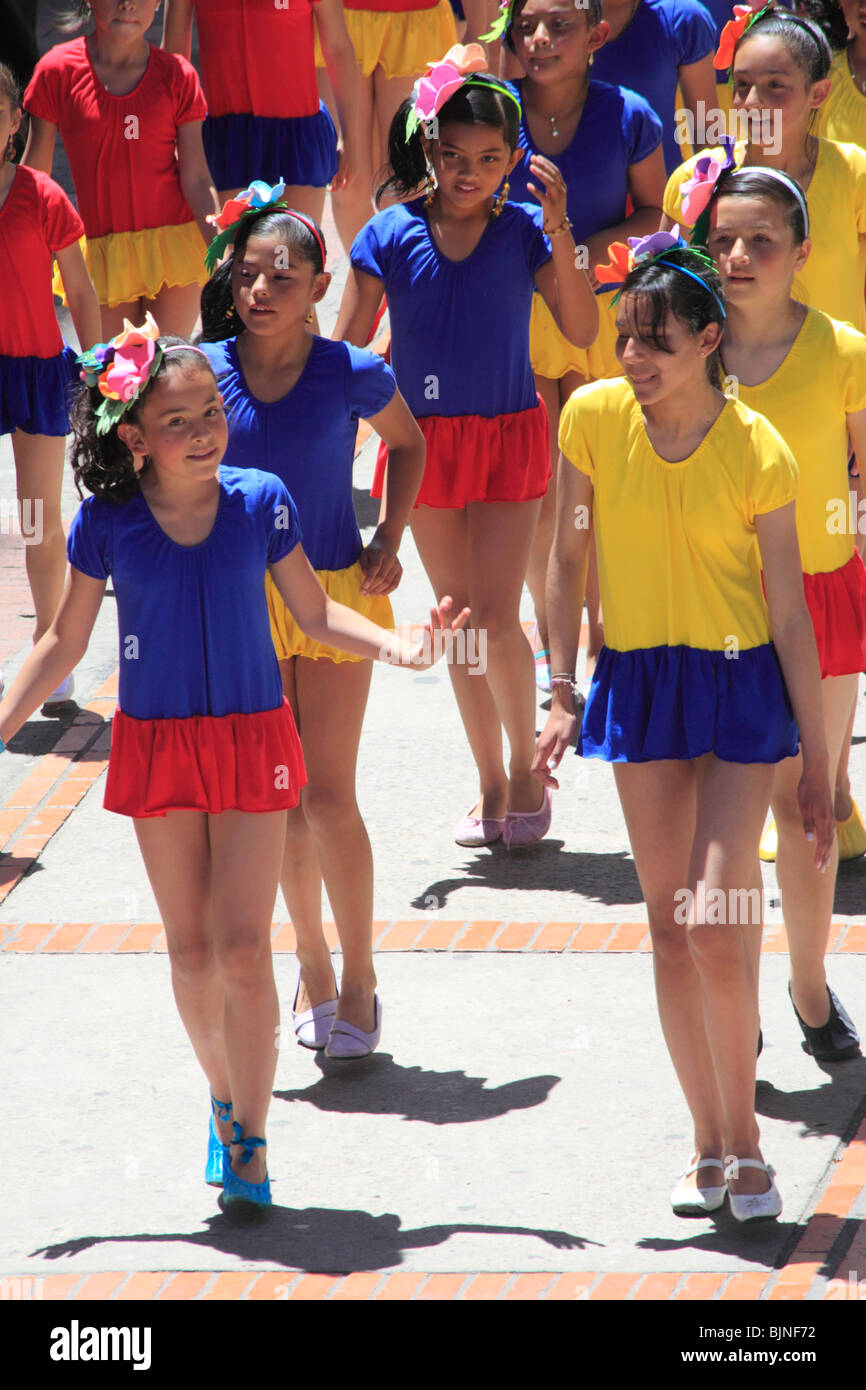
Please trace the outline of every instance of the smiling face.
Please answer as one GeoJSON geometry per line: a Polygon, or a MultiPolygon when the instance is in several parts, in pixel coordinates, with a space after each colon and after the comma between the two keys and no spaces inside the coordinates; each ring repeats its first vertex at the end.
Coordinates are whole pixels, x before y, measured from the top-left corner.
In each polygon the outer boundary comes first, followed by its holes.
{"type": "Polygon", "coordinates": [[[259,235],[251,234],[242,252],[234,255],[231,280],[234,303],[245,328],[256,334],[278,334],[305,322],[312,306],[322,300],[332,277],[326,272],[316,273],[313,263],[285,241],[278,231],[259,235]]]}
{"type": "Polygon", "coordinates": [[[118,435],[134,454],[137,464],[146,454],[151,457],[156,472],[189,482],[205,482],[214,476],[227,447],[228,427],[216,381],[208,365],[202,359],[202,363],[175,363],[160,375],[136,413],[136,420],[118,424],[118,435]]]}
{"type": "Polygon", "coordinates": [[[566,77],[582,77],[587,71],[590,55],[604,43],[609,30],[605,22],[591,26],[587,9],[577,7],[568,0],[528,0],[512,25],[511,35],[515,53],[530,80],[545,84],[566,77]]]}
{"type": "Polygon", "coordinates": [[[669,309],[657,331],[657,341],[653,341],[652,310],[648,294],[624,293],[618,307],[616,323],[617,333],[616,354],[641,406],[652,406],[680,392],[692,393],[706,384],[707,361],[721,340],[721,327],[712,322],[696,334],[669,309]]]}
{"type": "Polygon", "coordinates": [[[153,21],[158,5],[158,0],[92,0],[91,8],[97,29],[121,40],[133,40],[142,39],[153,21]]]}
{"type": "Polygon", "coordinates": [[[747,35],[738,45],[733,64],[732,79],[732,103],[734,108],[749,113],[749,138],[759,143],[759,112],[779,111],[784,138],[806,134],[813,114],[829,94],[831,78],[812,83],[803,68],[795,60],[787,44],[780,37],[758,33],[753,36],[747,35]]]}
{"type": "Polygon", "coordinates": [[[809,239],[797,244],[782,205],[768,197],[738,197],[721,195],[712,203],[708,248],[717,265],[727,298],[732,305],[760,302],[790,295],[792,280],[806,261],[810,247],[809,239]]]}
{"type": "Polygon", "coordinates": [[[510,149],[500,128],[480,123],[473,124],[451,121],[440,125],[438,139],[422,141],[427,158],[433,165],[440,197],[464,211],[473,210],[493,195],[521,157],[521,151],[510,149]]]}

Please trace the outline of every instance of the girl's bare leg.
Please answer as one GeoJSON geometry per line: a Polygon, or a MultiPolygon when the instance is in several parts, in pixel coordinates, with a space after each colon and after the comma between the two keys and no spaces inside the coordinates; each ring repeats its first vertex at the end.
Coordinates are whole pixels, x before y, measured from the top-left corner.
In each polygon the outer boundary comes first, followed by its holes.
{"type": "MultiPolygon", "coordinates": [[[[331,192],[331,204],[339,236],[346,255],[360,230],[374,213],[373,190],[375,171],[373,160],[374,107],[373,75],[363,75],[359,66],[358,74],[359,90],[356,133],[360,162],[358,174],[347,189],[331,192]]],[[[333,92],[326,69],[320,68],[316,71],[320,97],[324,101],[339,133],[339,119],[333,92]]]]}
{"type": "Polygon", "coordinates": [[[66,555],[61,516],[61,496],[65,450],[65,438],[28,434],[19,429],[12,432],[12,446],[15,465],[20,528],[25,544],[25,564],[36,616],[34,642],[38,641],[51,624],[62,596],[66,569],[66,555]]]}
{"type": "Polygon", "coordinates": [[[138,326],[144,323],[145,317],[145,306],[152,302],[139,298],[134,301],[130,301],[111,307],[101,304],[100,309],[102,335],[103,341],[108,342],[122,331],[124,320],[128,319],[133,325],[138,326]]]}
{"type": "Polygon", "coordinates": [[[836,776],[834,814],[836,822],[844,822],[851,816],[853,809],[849,772],[849,763],[851,743],[857,707],[857,688],[855,688],[855,696],[853,701],[846,731],[842,744],[836,776]]]}
{"type": "MultiPolygon", "coordinates": [[[[781,892],[783,915],[789,943],[792,999],[801,1017],[812,1027],[819,1027],[828,1021],[829,1011],[824,964],[833,906],[839,845],[835,838],[827,871],[821,874],[814,866],[814,844],[806,840],[797,803],[797,785],[802,774],[802,759],[799,755],[777,765],[772,792],[773,811],[779,834],[776,869],[781,892]]],[[[826,678],[822,683],[825,734],[828,748],[830,784],[834,786],[839,760],[848,729],[850,711],[855,700],[859,677],[855,675],[826,678]]]]}
{"type": "Polygon", "coordinates": [[[144,310],[149,309],[157,323],[161,334],[189,338],[194,330],[199,315],[201,290],[195,282],[187,285],[164,286],[153,299],[144,301],[144,310]]]}

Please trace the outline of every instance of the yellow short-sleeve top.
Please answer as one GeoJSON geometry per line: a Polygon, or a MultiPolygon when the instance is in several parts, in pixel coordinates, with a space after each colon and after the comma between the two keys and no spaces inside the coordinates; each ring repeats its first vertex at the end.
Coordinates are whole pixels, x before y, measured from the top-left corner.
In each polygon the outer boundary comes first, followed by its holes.
{"type": "Polygon", "coordinates": [[[847,52],[843,50],[835,56],[831,68],[832,84],[828,98],[819,109],[816,133],[832,141],[847,143],[866,149],[866,96],[859,89],[849,66],[847,52]]]}
{"type": "Polygon", "coordinates": [[[787,505],[797,494],[797,467],[790,449],[771,424],[739,401],[729,399],[697,450],[683,461],[670,463],[655,453],[644,428],[641,409],[627,380],[615,379],[592,383],[573,393],[562,411],[558,440],[564,457],[593,480],[593,519],[607,647],[620,651],[679,645],[714,651],[752,648],[770,641],[768,614],[762,593],[755,516],[787,505]]]}
{"type": "Polygon", "coordinates": [[[850,326],[810,308],[786,358],[770,378],[756,386],[736,385],[740,401],[769,420],[790,447],[798,466],[800,480],[796,510],[798,535],[803,571],[809,574],[831,572],[847,564],[855,550],[855,538],[847,524],[849,483],[847,470],[848,442],[846,415],[866,408],[866,338],[850,326]],[[845,528],[839,528],[840,514],[846,519],[845,528]]]}
{"type": "MultiPolygon", "coordinates": [[[[796,279],[793,292],[795,298],[837,319],[851,323],[862,332],[866,332],[866,304],[863,299],[866,280],[866,152],[854,144],[841,144],[819,138],[816,164],[807,194],[810,217],[811,252],[805,266],[796,279]]],[[[690,177],[698,154],[683,164],[670,176],[665,190],[664,211],[669,218],[686,228],[679,197],[679,186],[690,177]]],[[[740,165],[747,149],[743,143],[735,145],[735,158],[740,165]]],[[[722,149],[700,151],[724,158],[722,149]]]]}

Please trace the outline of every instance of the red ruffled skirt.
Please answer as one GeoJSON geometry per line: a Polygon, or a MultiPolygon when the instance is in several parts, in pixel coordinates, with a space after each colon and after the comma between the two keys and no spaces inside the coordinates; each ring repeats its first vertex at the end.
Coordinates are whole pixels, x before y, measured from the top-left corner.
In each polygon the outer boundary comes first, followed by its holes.
{"type": "Polygon", "coordinates": [[[821,678],[858,673],[866,670],[866,569],[859,554],[856,550],[850,560],[837,571],[803,575],[805,595],[813,624],[821,667],[821,678]]]}
{"type": "MultiPolygon", "coordinates": [[[[417,420],[427,443],[426,466],[416,504],[442,508],[461,508],[471,502],[514,502],[538,499],[545,495],[551,477],[548,417],[544,404],[539,397],[537,405],[528,409],[491,418],[475,415],[451,417],[424,417],[417,420]]],[[[388,453],[385,443],[380,443],[371,494],[381,498],[388,453]]]]}
{"type": "Polygon", "coordinates": [[[216,814],[229,810],[257,813],[295,808],[307,779],[300,740],[290,706],[284,698],[282,705],[264,712],[142,720],[128,716],[118,709],[113,717],[111,750],[104,801],[105,809],[136,818],[163,816],[170,810],[193,810],[216,814]]]}

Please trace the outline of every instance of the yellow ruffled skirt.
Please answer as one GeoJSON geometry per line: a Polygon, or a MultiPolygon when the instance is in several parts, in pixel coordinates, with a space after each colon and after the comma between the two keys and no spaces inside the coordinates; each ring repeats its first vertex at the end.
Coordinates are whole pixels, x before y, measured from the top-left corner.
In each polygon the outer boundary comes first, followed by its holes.
{"type": "MultiPolygon", "coordinates": [[[[109,308],[141,298],[153,299],[163,287],[196,284],[202,287],[209,278],[204,266],[205,244],[195,221],[177,225],[171,225],[137,231],[116,233],[88,240],[83,238],[79,242],[101,305],[109,308]]],[[[59,270],[55,264],[52,292],[65,304],[66,300],[59,270]]]]}
{"type": "MultiPolygon", "coordinates": [[[[380,65],[386,77],[417,77],[458,42],[453,11],[448,0],[440,0],[436,6],[422,11],[404,12],[379,12],[345,9],[346,24],[362,74],[368,76],[380,65]]],[[[315,43],[315,62],[317,67],[325,67],[324,60],[317,33],[315,43]]]]}
{"type": "MultiPolygon", "coordinates": [[[[302,656],[313,660],[326,659],[336,663],[355,662],[365,659],[313,640],[304,633],[283,601],[269,574],[265,573],[265,583],[272,638],[278,659],[285,660],[295,656],[302,656]]],[[[364,576],[360,563],[356,561],[352,566],[338,570],[316,570],[317,576],[328,597],[362,615],[385,629],[394,629],[394,616],[388,596],[362,594],[360,589],[364,576]]]]}
{"type": "Polygon", "coordinates": [[[615,326],[616,307],[611,305],[615,290],[595,296],[599,312],[599,331],[595,342],[587,349],[577,348],[562,335],[544,299],[537,292],[533,296],[530,329],[530,359],[534,373],[557,381],[570,372],[578,372],[588,380],[622,375],[622,370],[615,353],[617,335],[615,326]]]}

